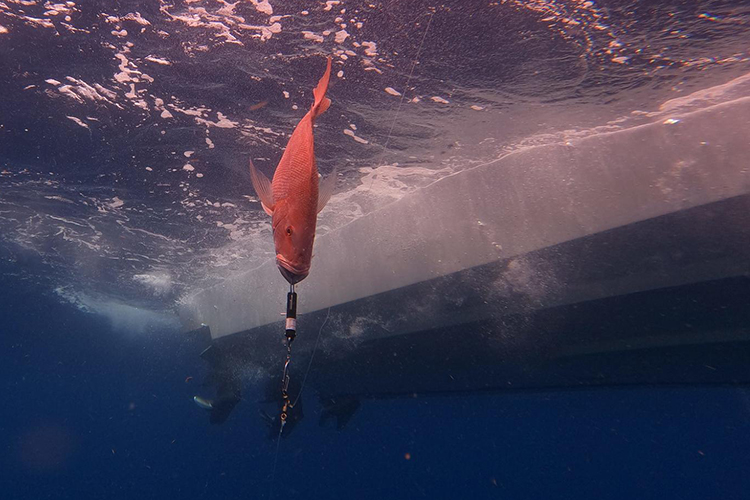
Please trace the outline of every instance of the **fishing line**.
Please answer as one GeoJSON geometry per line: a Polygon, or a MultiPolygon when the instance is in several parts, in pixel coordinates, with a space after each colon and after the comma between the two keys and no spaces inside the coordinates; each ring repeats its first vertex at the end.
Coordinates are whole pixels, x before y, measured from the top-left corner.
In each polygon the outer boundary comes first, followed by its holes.
{"type": "MultiPolygon", "coordinates": [[[[420,43],[415,59],[413,60],[404,90],[401,95],[397,109],[389,129],[388,135],[384,145],[379,163],[382,164],[383,160],[385,156],[390,139],[392,136],[392,132],[401,110],[404,99],[414,72],[415,67],[418,62],[421,51],[432,21],[435,11],[431,9],[429,20],[420,43]]],[[[371,190],[375,178],[374,173],[368,190],[371,190]]]]}
{"type": "MultiPolygon", "coordinates": [[[[322,331],[328,320],[329,319],[331,307],[329,307],[325,318],[319,329],[313,351],[304,376],[302,382],[299,393],[294,401],[291,405],[292,409],[297,403],[301,396],[317,350],[322,331]]],[[[276,441],[276,448],[269,495],[269,500],[272,500],[274,491],[275,479],[281,438],[284,425],[282,421],[276,441]]]]}
{"type": "Polygon", "coordinates": [[[280,425],[279,433],[277,437],[277,441],[274,462],[273,468],[270,488],[269,495],[269,500],[273,499],[274,488],[275,484],[275,477],[279,452],[280,441],[283,428],[283,425],[280,425]]]}
{"type": "MultiPolygon", "coordinates": [[[[393,119],[389,128],[389,132],[383,147],[383,151],[379,163],[382,163],[385,156],[392,133],[401,110],[403,102],[417,64],[433,18],[435,10],[431,10],[429,19],[418,48],[416,56],[412,63],[404,90],[401,95],[398,106],[393,119]]],[[[329,318],[331,308],[329,307],[325,318],[319,330],[311,357],[298,394],[291,407],[294,407],[300,399],[314,359],[319,343],[322,331],[329,318]]],[[[284,425],[281,422],[277,441],[269,495],[269,499],[273,499],[275,480],[281,437],[284,425]]],[[[370,190],[374,181],[374,176],[369,187],[370,190]]]]}
{"type": "Polygon", "coordinates": [[[316,353],[323,328],[327,322],[330,314],[331,307],[329,307],[324,321],[319,329],[314,348],[303,379],[300,390],[292,406],[293,407],[296,405],[300,398],[305,385],[306,380],[310,371],[314,358],[316,353]]]}

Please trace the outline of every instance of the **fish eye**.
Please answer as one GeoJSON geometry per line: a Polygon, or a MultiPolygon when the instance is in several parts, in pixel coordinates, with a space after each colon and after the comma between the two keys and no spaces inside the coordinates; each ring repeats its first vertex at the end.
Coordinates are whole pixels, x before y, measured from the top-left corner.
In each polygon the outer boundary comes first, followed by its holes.
{"type": "Polygon", "coordinates": [[[289,236],[293,235],[292,234],[292,227],[290,226],[289,225],[286,229],[286,234],[289,236]]]}

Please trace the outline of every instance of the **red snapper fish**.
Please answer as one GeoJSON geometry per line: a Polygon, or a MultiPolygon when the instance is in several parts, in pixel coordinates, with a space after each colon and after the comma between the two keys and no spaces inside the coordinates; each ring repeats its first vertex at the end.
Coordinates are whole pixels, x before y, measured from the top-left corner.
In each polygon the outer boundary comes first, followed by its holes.
{"type": "Polygon", "coordinates": [[[326,71],[313,90],[314,102],[309,110],[295,128],[275,171],[272,182],[264,175],[256,169],[250,160],[250,168],[252,184],[261,201],[264,210],[271,216],[277,264],[281,273],[290,284],[296,284],[309,275],[318,213],[322,210],[332,194],[335,183],[335,173],[319,183],[319,176],[314,153],[313,127],[315,119],[327,110],[332,102],[325,95],[328,87],[331,68],[331,58],[328,56],[326,71]]]}

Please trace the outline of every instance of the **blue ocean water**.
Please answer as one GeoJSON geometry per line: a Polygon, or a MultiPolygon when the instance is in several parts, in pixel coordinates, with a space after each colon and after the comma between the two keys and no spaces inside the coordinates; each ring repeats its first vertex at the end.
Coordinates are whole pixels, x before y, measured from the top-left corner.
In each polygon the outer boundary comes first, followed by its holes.
{"type": "MultiPolygon", "coordinates": [[[[741,1],[520,0],[428,2],[213,0],[100,2],[0,0],[0,467],[0,499],[167,498],[631,498],[745,499],[750,491],[749,256],[749,183],[728,182],[727,195],[690,204],[712,177],[690,169],[702,161],[717,167],[715,178],[742,171],[743,135],[726,125],[726,143],[676,163],[654,184],[676,210],[564,241],[526,252],[523,257],[477,262],[443,275],[425,247],[403,247],[401,254],[426,254],[421,266],[432,274],[390,291],[346,299],[314,311],[301,309],[291,375],[294,396],[308,383],[281,437],[263,415],[278,416],[284,347],[280,323],[212,340],[194,329],[190,299],[203,290],[219,289],[273,259],[270,225],[250,185],[246,159],[271,173],[294,125],[308,106],[327,54],[333,56],[332,106],[315,129],[318,167],[339,176],[336,193],[319,220],[318,236],[332,235],[435,184],[519,153],[601,139],[658,124],[678,127],[692,119],[701,135],[725,126],[750,95],[750,6],[741,1]],[[213,398],[227,372],[242,385],[242,397],[223,423],[214,425],[192,397],[213,398]],[[210,344],[223,355],[217,368],[200,355],[210,344]]],[[[260,309],[266,284],[248,281],[232,317],[260,309]]],[[[514,203],[534,215],[535,184],[513,192],[514,203]]],[[[344,273],[339,282],[378,281],[344,273]]],[[[665,150],[679,134],[662,131],[665,150]]],[[[494,222],[466,217],[466,224],[492,226],[494,222]]],[[[287,285],[276,275],[281,304],[287,285]]],[[[581,229],[592,223],[583,214],[576,222],[581,229]]],[[[347,253],[365,252],[355,240],[347,253]]],[[[531,216],[524,232],[538,231],[531,216]]],[[[314,267],[308,283],[322,278],[314,267]]]]}
{"type": "Polygon", "coordinates": [[[3,498],[269,498],[273,491],[274,498],[568,498],[573,495],[580,498],[744,498],[749,485],[747,436],[750,431],[750,390],[745,387],[646,387],[369,400],[343,431],[318,426],[316,415],[308,415],[290,436],[280,441],[275,477],[273,473],[276,445],[251,405],[240,406],[224,426],[210,426],[204,414],[194,407],[186,377],[200,373],[199,360],[180,337],[153,331],[148,337],[128,338],[111,331],[107,324],[39,294],[11,294],[3,291],[4,310],[1,421],[3,498]]]}

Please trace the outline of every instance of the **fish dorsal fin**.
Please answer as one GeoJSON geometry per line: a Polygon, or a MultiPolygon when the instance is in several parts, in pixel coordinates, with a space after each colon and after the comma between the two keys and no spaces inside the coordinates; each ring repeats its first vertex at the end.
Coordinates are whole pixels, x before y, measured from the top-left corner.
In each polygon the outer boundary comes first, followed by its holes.
{"type": "Polygon", "coordinates": [[[262,207],[267,214],[272,216],[275,205],[271,183],[267,177],[263,173],[258,171],[254,166],[254,165],[251,159],[248,166],[250,166],[251,180],[254,188],[261,201],[262,207]]]}
{"type": "Polygon", "coordinates": [[[320,213],[323,209],[329,200],[333,193],[336,183],[337,175],[337,171],[335,168],[334,171],[325,178],[320,181],[319,185],[319,189],[317,211],[316,213],[320,213]]]}

